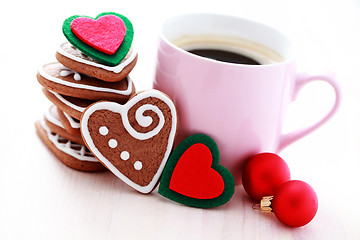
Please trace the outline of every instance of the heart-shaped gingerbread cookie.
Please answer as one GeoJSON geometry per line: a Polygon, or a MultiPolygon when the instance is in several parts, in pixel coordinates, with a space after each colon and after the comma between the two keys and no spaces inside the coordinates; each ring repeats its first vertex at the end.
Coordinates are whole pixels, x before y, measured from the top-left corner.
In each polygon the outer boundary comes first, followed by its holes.
{"type": "Polygon", "coordinates": [[[177,115],[175,107],[172,101],[164,94],[156,90],[152,90],[139,93],[129,100],[126,104],[122,105],[114,102],[98,102],[88,107],[83,114],[81,120],[81,133],[86,144],[90,150],[109,170],[126,183],[140,192],[145,193],[151,192],[156,186],[172,149],[173,143],[177,128],[177,115]]]}

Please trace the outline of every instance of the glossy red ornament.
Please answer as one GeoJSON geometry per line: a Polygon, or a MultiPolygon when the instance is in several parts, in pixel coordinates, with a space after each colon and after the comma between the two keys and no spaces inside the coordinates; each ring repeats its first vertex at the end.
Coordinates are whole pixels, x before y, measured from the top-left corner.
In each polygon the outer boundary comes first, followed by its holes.
{"type": "Polygon", "coordinates": [[[282,158],[277,155],[273,153],[260,153],[251,158],[246,164],[243,170],[242,177],[242,181],[245,191],[255,200],[259,201],[265,196],[273,196],[275,192],[281,185],[290,180],[290,171],[286,163],[282,158]]]}
{"type": "Polygon", "coordinates": [[[308,184],[302,181],[296,180],[292,180],[282,185],[275,193],[272,200],[271,205],[272,210],[280,221],[286,225],[292,227],[297,227],[304,226],[312,220],[316,214],[318,207],[318,199],[316,194],[312,187],[308,184]]]}

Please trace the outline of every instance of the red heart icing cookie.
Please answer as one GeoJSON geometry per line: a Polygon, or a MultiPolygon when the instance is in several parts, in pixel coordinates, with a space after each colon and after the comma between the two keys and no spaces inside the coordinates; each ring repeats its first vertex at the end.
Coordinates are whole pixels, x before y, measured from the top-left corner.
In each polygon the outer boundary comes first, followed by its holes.
{"type": "Polygon", "coordinates": [[[214,140],[207,136],[202,134],[197,134],[189,137],[182,141],[171,154],[162,175],[158,192],[161,195],[169,199],[189,206],[203,208],[210,208],[217,207],[224,204],[230,200],[233,195],[235,187],[234,179],[229,170],[219,164],[220,156],[219,150],[214,140]]]}
{"type": "Polygon", "coordinates": [[[71,24],[71,29],[74,34],[82,41],[92,47],[100,51],[111,55],[115,53],[123,41],[126,31],[125,23],[123,21],[120,17],[113,15],[105,15],[95,20],[90,18],[84,17],[75,18],[71,24]]]}
{"type": "Polygon", "coordinates": [[[169,188],[174,191],[189,197],[201,199],[211,199],[220,196],[224,189],[224,183],[222,177],[218,172],[211,168],[212,164],[212,154],[208,147],[201,143],[198,143],[193,145],[183,153],[174,170],[170,183],[169,188]]]}
{"type": "Polygon", "coordinates": [[[177,128],[177,116],[174,104],[166,95],[156,90],[152,90],[139,93],[129,100],[126,104],[122,105],[114,102],[99,102],[92,105],[86,109],[81,118],[81,132],[84,140],[89,149],[109,170],[126,183],[137,190],[143,193],[149,193],[155,188],[157,184],[172,148],[177,128]]]}

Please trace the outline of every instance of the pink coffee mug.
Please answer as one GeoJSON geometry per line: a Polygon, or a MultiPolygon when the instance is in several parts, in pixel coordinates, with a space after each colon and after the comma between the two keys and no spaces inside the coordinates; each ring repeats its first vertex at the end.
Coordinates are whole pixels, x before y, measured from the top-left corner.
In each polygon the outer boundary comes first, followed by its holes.
{"type": "Polygon", "coordinates": [[[327,121],[337,111],[340,100],[340,90],[332,74],[314,75],[296,73],[295,60],[296,51],[291,40],[285,35],[272,27],[249,20],[231,16],[212,14],[186,14],[173,17],[164,22],[161,31],[154,87],[168,94],[175,104],[179,114],[179,131],[176,144],[191,135],[199,133],[205,134],[215,139],[220,151],[220,164],[228,168],[233,174],[236,182],[240,183],[241,169],[243,164],[246,159],[258,153],[267,151],[277,153],[286,146],[313,131],[327,121]],[[331,85],[335,92],[335,102],[331,109],[324,117],[314,124],[297,131],[286,134],[282,133],[285,115],[290,102],[294,99],[301,88],[308,83],[317,80],[325,81],[331,85]],[[203,57],[187,52],[191,48],[216,48],[239,52],[265,63],[261,65],[249,65],[223,62],[203,57]]]}

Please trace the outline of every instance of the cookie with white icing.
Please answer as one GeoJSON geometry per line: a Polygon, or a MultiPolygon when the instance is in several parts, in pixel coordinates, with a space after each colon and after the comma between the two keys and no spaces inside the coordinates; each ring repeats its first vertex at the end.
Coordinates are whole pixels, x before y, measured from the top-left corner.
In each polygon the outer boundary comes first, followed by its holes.
{"type": "Polygon", "coordinates": [[[42,90],[45,96],[55,105],[61,110],[77,120],[80,120],[81,116],[81,115],[89,105],[93,104],[95,101],[77,98],[63,95],[57,93],[52,91],[46,90],[44,87],[42,90]]]}
{"type": "Polygon", "coordinates": [[[98,100],[106,100],[124,103],[135,93],[135,87],[130,77],[126,77],[122,80],[117,82],[104,82],[92,77],[79,73],[64,66],[60,63],[52,63],[44,65],[38,72],[37,75],[38,82],[47,89],[63,95],[86,99],[97,101],[98,100]]]}
{"type": "Polygon", "coordinates": [[[135,67],[137,60],[138,55],[136,51],[131,47],[129,51],[119,64],[115,66],[108,66],[103,64],[84,54],[68,42],[64,42],[59,48],[56,53],[56,58],[60,63],[69,68],[76,71],[93,77],[107,82],[114,82],[119,81],[125,78],[131,71],[135,67]]]}
{"type": "Polygon", "coordinates": [[[77,129],[77,132],[74,134],[67,131],[64,126],[59,119],[58,108],[54,105],[52,105],[47,112],[46,112],[44,116],[44,120],[49,129],[56,134],[73,142],[83,145],[85,145],[80,132],[80,128],[77,129]]]}
{"type": "Polygon", "coordinates": [[[107,169],[93,156],[93,154],[83,145],[78,144],[66,139],[51,131],[44,121],[37,121],[35,124],[37,133],[41,139],[49,149],[52,153],[53,152],[58,159],[67,166],[74,169],[82,171],[91,172],[103,171],[107,169]]]}
{"type": "Polygon", "coordinates": [[[71,134],[80,136],[81,138],[80,127],[80,121],[72,117],[58,108],[57,109],[57,113],[60,121],[63,126],[66,130],[68,132],[71,134]]]}
{"type": "Polygon", "coordinates": [[[172,148],[177,129],[177,115],[175,107],[170,98],[161,92],[156,90],[142,92],[137,94],[124,105],[112,102],[97,102],[86,109],[81,118],[81,132],[85,143],[93,154],[113,173],[119,178],[132,187],[142,193],[149,193],[156,187],[172,148]]]}

